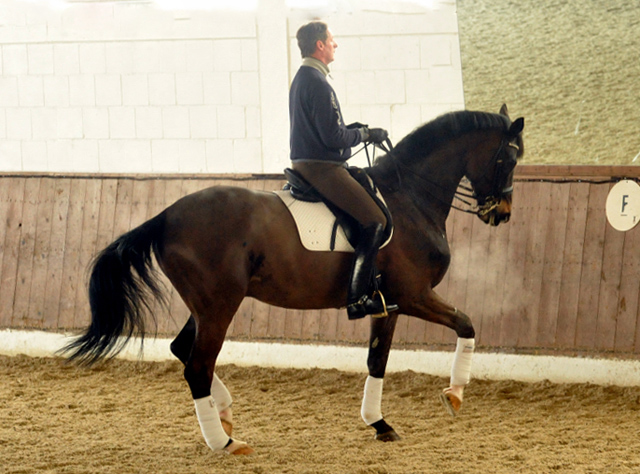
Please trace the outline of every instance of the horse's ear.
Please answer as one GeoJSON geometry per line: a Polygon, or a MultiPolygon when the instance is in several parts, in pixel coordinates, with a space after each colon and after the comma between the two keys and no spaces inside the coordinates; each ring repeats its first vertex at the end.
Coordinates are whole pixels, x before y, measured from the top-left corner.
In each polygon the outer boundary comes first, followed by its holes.
{"type": "Polygon", "coordinates": [[[505,104],[503,104],[499,112],[500,114],[508,117],[509,116],[508,111],[507,105],[505,104]]]}
{"type": "Polygon", "coordinates": [[[515,137],[521,133],[524,127],[524,118],[520,117],[513,122],[510,127],[509,130],[508,134],[513,137],[515,137]]]}

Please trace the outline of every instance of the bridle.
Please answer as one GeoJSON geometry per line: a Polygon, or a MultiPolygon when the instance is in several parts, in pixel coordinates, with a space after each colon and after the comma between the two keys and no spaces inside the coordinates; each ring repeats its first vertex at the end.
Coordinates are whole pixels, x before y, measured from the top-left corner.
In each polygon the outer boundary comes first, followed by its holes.
{"type": "Polygon", "coordinates": [[[515,149],[517,154],[520,148],[517,144],[511,142],[512,138],[506,137],[501,140],[500,145],[494,155],[488,163],[484,173],[479,180],[486,180],[490,182],[491,191],[485,197],[478,197],[474,188],[461,184],[457,188],[466,191],[464,192],[457,190],[454,197],[471,207],[473,207],[471,203],[461,198],[460,196],[475,199],[478,204],[474,209],[465,209],[452,205],[452,207],[463,212],[474,214],[483,217],[490,213],[498,207],[504,198],[511,195],[513,191],[513,185],[505,183],[516,164],[516,159],[506,161],[501,154],[506,147],[515,149]],[[487,171],[490,167],[495,162],[493,178],[491,179],[487,177],[487,171]]]}
{"type": "MultiPolygon", "coordinates": [[[[516,153],[520,150],[519,146],[511,141],[514,137],[504,137],[495,153],[485,168],[485,172],[480,178],[480,180],[490,180],[491,190],[487,196],[480,198],[473,187],[460,184],[453,197],[467,205],[471,209],[467,209],[451,204],[451,207],[459,211],[483,217],[490,213],[497,208],[505,197],[511,195],[513,191],[513,184],[506,186],[506,180],[516,164],[516,160],[509,159],[507,164],[501,154],[506,147],[515,149],[516,153]],[[487,177],[487,171],[495,161],[493,180],[487,177]],[[476,207],[470,202],[462,198],[468,198],[473,199],[478,203],[476,207]]],[[[368,146],[373,144],[373,159],[375,159],[375,149],[379,148],[390,155],[394,147],[388,137],[384,143],[376,144],[370,143],[364,144],[363,148],[370,168],[372,164],[372,160],[369,153],[368,146]]],[[[436,185],[438,184],[430,181],[419,175],[415,175],[422,179],[436,185]]],[[[400,160],[394,160],[397,165],[401,165],[400,160]]],[[[363,150],[359,149],[354,155],[363,150]]],[[[401,180],[399,174],[397,179],[401,180]]]]}

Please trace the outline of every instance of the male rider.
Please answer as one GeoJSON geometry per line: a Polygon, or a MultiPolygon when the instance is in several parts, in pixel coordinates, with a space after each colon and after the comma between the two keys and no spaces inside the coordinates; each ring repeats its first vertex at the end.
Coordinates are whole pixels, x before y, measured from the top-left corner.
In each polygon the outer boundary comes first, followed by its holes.
{"type": "MultiPolygon", "coordinates": [[[[384,303],[378,298],[372,299],[369,294],[378,250],[382,243],[387,222],[385,215],[363,187],[346,170],[346,161],[351,157],[351,147],[364,142],[382,143],[389,136],[385,130],[378,128],[369,129],[363,126],[347,127],[344,123],[336,93],[326,78],[329,73],[328,65],[333,61],[337,45],[326,22],[313,21],[302,26],[296,34],[303,61],[291,85],[289,100],[290,128],[290,156],[293,169],[298,172],[320,192],[324,198],[353,217],[363,227],[355,252],[348,290],[347,309],[349,319],[357,319],[369,314],[380,314],[385,312],[384,303]]],[[[395,305],[386,305],[386,311],[394,311],[399,308],[395,305]]]]}

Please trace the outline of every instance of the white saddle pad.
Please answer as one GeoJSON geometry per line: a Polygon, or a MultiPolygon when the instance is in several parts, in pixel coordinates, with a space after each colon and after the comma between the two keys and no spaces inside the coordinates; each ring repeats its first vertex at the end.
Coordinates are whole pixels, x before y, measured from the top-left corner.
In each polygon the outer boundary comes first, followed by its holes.
{"type": "MultiPolygon", "coordinates": [[[[329,210],[325,204],[321,202],[315,203],[306,202],[294,199],[291,195],[289,191],[274,191],[275,194],[280,197],[291,213],[296,223],[302,244],[307,249],[313,251],[331,251],[331,239],[333,227],[336,219],[333,213],[329,210]]],[[[355,250],[348,241],[342,227],[338,227],[336,232],[335,245],[333,251],[352,252],[355,250]]],[[[394,232],[388,238],[381,248],[388,244],[394,232]]],[[[378,191],[378,197],[385,202],[379,192],[378,191]]]]}

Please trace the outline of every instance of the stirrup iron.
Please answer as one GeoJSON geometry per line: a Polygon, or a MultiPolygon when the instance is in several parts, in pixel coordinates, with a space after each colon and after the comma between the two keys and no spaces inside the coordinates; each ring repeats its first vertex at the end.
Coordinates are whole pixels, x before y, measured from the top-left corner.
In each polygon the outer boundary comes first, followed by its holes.
{"type": "Polygon", "coordinates": [[[381,291],[379,290],[375,290],[372,295],[372,299],[375,299],[376,295],[379,295],[383,306],[383,312],[375,314],[374,314],[369,315],[373,318],[383,318],[388,316],[389,315],[385,299],[381,291]]]}
{"type": "Polygon", "coordinates": [[[358,319],[368,315],[374,318],[383,318],[389,316],[389,310],[393,312],[399,310],[398,306],[394,304],[387,306],[386,302],[383,295],[379,290],[375,290],[370,298],[367,294],[361,296],[359,300],[353,303],[347,305],[347,309],[352,308],[360,306],[364,308],[368,303],[376,303],[375,297],[378,295],[380,296],[380,301],[382,304],[382,312],[374,313],[370,313],[364,312],[356,317],[349,316],[349,320],[358,319]]]}

